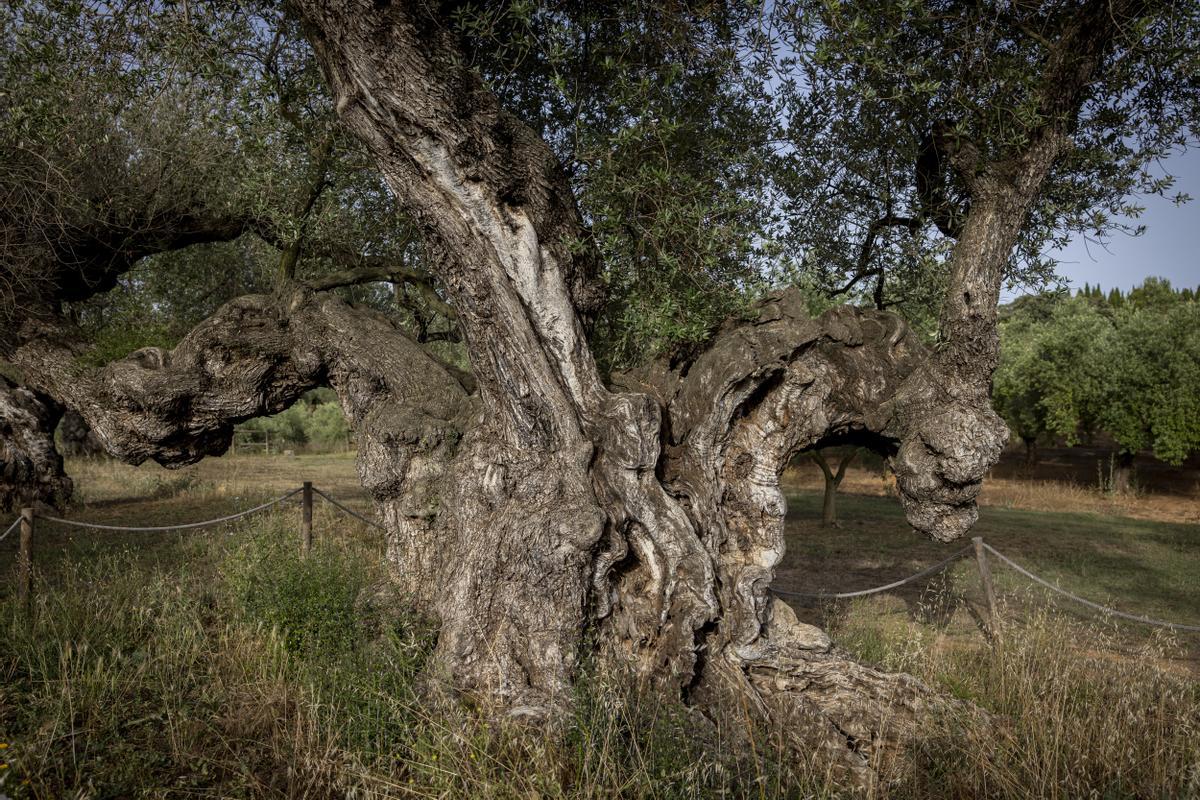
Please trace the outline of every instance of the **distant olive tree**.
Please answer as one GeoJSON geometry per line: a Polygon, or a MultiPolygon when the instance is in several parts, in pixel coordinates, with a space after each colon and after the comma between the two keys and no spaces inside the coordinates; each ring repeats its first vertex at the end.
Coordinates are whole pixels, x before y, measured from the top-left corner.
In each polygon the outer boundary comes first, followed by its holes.
{"type": "Polygon", "coordinates": [[[1139,452],[1150,451],[1155,458],[1176,466],[1200,449],[1200,303],[1178,301],[1143,307],[1129,304],[1114,313],[1112,333],[1097,341],[1094,357],[1103,377],[1098,383],[1100,394],[1096,401],[1096,426],[1114,440],[1117,452],[1117,465],[1113,480],[1113,490],[1123,492],[1131,488],[1133,458],[1139,452]]]}
{"type": "Polygon", "coordinates": [[[848,468],[856,459],[858,455],[858,449],[852,449],[841,454],[840,460],[835,467],[830,464],[829,458],[835,455],[835,451],[825,449],[811,450],[810,457],[821,470],[824,481],[822,512],[822,525],[826,527],[836,527],[840,525],[837,516],[836,495],[848,468]]]}
{"type": "Polygon", "coordinates": [[[1001,338],[1000,361],[993,379],[993,403],[1025,446],[1027,465],[1037,463],[1039,446],[1056,437],[1062,437],[1070,445],[1097,430],[1098,403],[1105,377],[1096,358],[1096,343],[1111,334],[1111,319],[1092,303],[1083,299],[1067,299],[1061,296],[1043,295],[1021,298],[1008,309],[1000,325],[1001,338]]]}

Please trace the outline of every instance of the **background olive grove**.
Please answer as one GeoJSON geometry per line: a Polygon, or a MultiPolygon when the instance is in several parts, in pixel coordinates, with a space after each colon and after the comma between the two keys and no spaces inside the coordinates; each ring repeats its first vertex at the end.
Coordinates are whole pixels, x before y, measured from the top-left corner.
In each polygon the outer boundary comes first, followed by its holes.
{"type": "Polygon", "coordinates": [[[1029,460],[1036,460],[1038,447],[1060,438],[1067,446],[1100,438],[1112,443],[1115,459],[1111,488],[1121,492],[1130,488],[1132,457],[1145,450],[1166,463],[1178,465],[1200,448],[1200,306],[1190,288],[1175,291],[1168,282],[1152,278],[1125,294],[1116,288],[1104,294],[1098,287],[1086,287],[1073,296],[1064,293],[1027,296],[1010,305],[1001,324],[1001,362],[994,379],[994,401],[1015,435],[1025,443],[1029,460]]]}

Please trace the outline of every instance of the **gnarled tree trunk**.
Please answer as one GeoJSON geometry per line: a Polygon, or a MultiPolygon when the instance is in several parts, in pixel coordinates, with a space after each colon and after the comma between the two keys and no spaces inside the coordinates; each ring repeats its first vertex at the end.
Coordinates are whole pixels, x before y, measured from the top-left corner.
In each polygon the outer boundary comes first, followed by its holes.
{"type": "Polygon", "coordinates": [[[0,375],[0,511],[41,502],[55,507],[64,503],[71,497],[72,481],[64,474],[62,458],[55,447],[54,432],[63,411],[60,405],[45,395],[19,385],[0,375]]]}
{"type": "Polygon", "coordinates": [[[442,625],[437,656],[456,686],[523,714],[544,715],[562,706],[579,664],[585,630],[608,657],[672,692],[713,696],[733,686],[742,691],[783,696],[825,715],[840,741],[871,742],[884,696],[920,703],[912,684],[863,669],[835,655],[822,632],[801,624],[768,590],[784,548],[780,474],[793,452],[831,440],[857,440],[892,456],[912,524],[945,541],[961,535],[974,521],[979,478],[999,453],[1007,431],[988,405],[987,388],[970,391],[991,368],[984,362],[951,389],[901,321],[888,314],[844,309],[810,320],[793,293],[765,301],[755,322],[722,330],[707,349],[686,363],[652,365],[605,387],[587,345],[588,324],[597,307],[596,259],[563,172],[545,144],[503,108],[457,55],[451,34],[423,11],[400,4],[313,0],[297,3],[329,78],[343,122],[366,143],[395,192],[440,255],[439,277],[456,309],[479,389],[479,409],[450,460],[430,527],[392,548],[398,572],[442,625]]]}

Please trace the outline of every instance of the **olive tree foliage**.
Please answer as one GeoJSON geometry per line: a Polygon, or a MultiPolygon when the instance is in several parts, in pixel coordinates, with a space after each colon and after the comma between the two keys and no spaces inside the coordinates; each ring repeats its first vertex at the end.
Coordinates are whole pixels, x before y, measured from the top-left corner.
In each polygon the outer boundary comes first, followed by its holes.
{"type": "Polygon", "coordinates": [[[1179,302],[1145,306],[1129,303],[1114,313],[1112,334],[1098,341],[1095,357],[1103,370],[1100,396],[1096,400],[1096,426],[1115,441],[1119,461],[1113,487],[1120,492],[1130,488],[1130,469],[1135,454],[1149,450],[1155,458],[1176,465],[1200,450],[1200,302],[1179,302]]]}
{"type": "Polygon", "coordinates": [[[1036,462],[1038,446],[1055,437],[1063,437],[1069,446],[1095,431],[1100,410],[1098,402],[1103,392],[1104,368],[1097,358],[1097,344],[1110,336],[1112,328],[1111,320],[1090,302],[1053,295],[1034,295],[1021,298],[1008,308],[1001,322],[1001,359],[994,377],[993,394],[995,406],[1026,447],[1027,462],[1036,462]]]}
{"type": "Polygon", "coordinates": [[[5,334],[15,329],[14,312],[66,310],[99,345],[92,360],[124,354],[140,346],[170,344],[232,297],[271,288],[280,276],[336,282],[340,271],[372,267],[375,280],[407,276],[432,296],[430,281],[414,264],[417,249],[388,192],[356,142],[340,130],[309,48],[296,27],[275,4],[198,2],[174,4],[138,0],[117,4],[86,0],[17,0],[0,11],[0,33],[5,43],[0,69],[5,77],[0,134],[5,167],[0,172],[0,264],[0,310],[5,334]]]}
{"type": "Polygon", "coordinates": [[[1104,65],[1073,95],[1054,70],[1065,34],[1075,33],[1077,52],[1086,53],[1097,24],[1084,3],[992,3],[802,0],[772,4],[771,27],[763,36],[775,43],[779,93],[788,124],[779,182],[786,201],[788,231],[783,240],[825,291],[898,309],[918,318],[938,313],[950,254],[978,200],[978,179],[990,169],[1013,164],[1052,128],[1063,142],[1024,218],[1002,273],[1006,286],[1038,289],[1056,281],[1054,250],[1074,237],[1102,242],[1114,235],[1139,233],[1140,195],[1166,195],[1183,202],[1161,160],[1196,142],[1200,124],[1197,84],[1200,7],[1190,2],[1107,4],[1103,12],[1128,18],[1111,50],[1094,54],[1104,65]]]}
{"type": "Polygon", "coordinates": [[[335,394],[326,388],[309,392],[296,403],[281,413],[268,417],[255,418],[237,427],[245,442],[272,448],[277,452],[284,449],[303,448],[320,451],[343,450],[348,446],[350,433],[346,420],[339,408],[335,394]]]}
{"type": "Polygon", "coordinates": [[[752,4],[605,4],[558,0],[548,3],[464,4],[451,15],[472,61],[501,100],[544,138],[566,169],[591,237],[600,254],[608,300],[592,341],[605,367],[628,368],[670,349],[692,347],[707,339],[724,318],[747,313],[750,303],[780,278],[775,231],[778,215],[772,201],[773,139],[778,133],[777,105],[769,90],[765,61],[754,51],[753,26],[760,10],[752,4]]]}
{"type": "MultiPolygon", "coordinates": [[[[221,60],[192,53],[197,62],[210,66],[190,84],[161,82],[170,67],[157,58],[177,30],[147,39],[147,21],[136,14],[99,4],[87,9],[73,3],[17,3],[6,4],[2,14],[4,94],[0,122],[5,164],[3,179],[4,311],[11,315],[16,297],[48,296],[63,288],[72,299],[109,286],[121,267],[106,264],[89,271],[83,265],[97,259],[115,260],[123,248],[140,255],[133,248],[150,237],[187,237],[187,225],[221,227],[236,207],[226,200],[235,195],[244,170],[231,170],[238,134],[217,138],[206,112],[216,107],[238,111],[229,83],[220,79],[221,60]]],[[[229,119],[232,128],[243,129],[247,120],[229,119]]]]}

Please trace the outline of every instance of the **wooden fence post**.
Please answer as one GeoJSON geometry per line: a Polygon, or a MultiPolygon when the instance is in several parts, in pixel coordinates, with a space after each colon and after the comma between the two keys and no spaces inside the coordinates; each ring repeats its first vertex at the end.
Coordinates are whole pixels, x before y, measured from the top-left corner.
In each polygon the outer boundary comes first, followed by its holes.
{"type": "Polygon", "coordinates": [[[312,519],[313,497],[312,483],[308,481],[303,482],[302,499],[302,526],[301,530],[302,536],[301,550],[303,555],[307,555],[310,551],[312,546],[312,519]]]}
{"type": "Polygon", "coordinates": [[[987,630],[994,639],[999,637],[999,619],[993,581],[982,537],[972,537],[977,562],[987,603],[988,613],[987,630]]]}
{"type": "Polygon", "coordinates": [[[21,509],[19,548],[17,559],[17,584],[18,602],[27,611],[31,608],[32,594],[32,571],[34,520],[34,509],[27,507],[21,509]]]}

